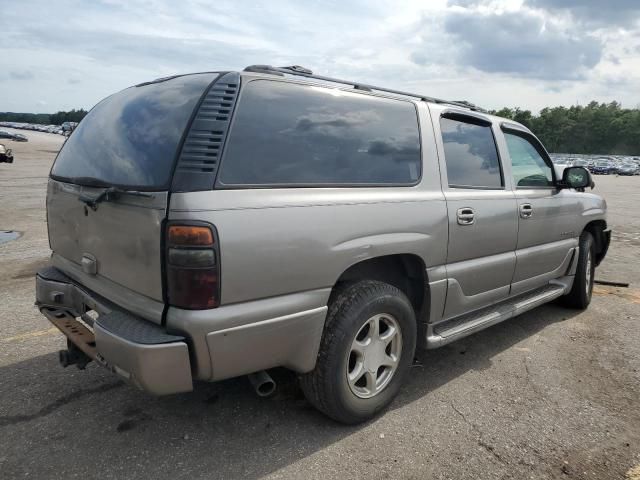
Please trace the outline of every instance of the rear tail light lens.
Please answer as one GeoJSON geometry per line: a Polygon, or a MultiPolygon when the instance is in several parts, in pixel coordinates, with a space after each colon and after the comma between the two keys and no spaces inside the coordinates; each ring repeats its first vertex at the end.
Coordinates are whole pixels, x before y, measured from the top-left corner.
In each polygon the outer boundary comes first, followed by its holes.
{"type": "Polygon", "coordinates": [[[167,289],[169,305],[187,309],[205,309],[214,308],[219,305],[219,291],[218,244],[213,227],[198,225],[184,225],[168,225],[167,230],[166,255],[167,289]]]}
{"type": "Polygon", "coordinates": [[[168,227],[168,236],[169,244],[184,246],[210,246],[214,244],[214,239],[212,230],[208,227],[196,226],[172,225],[168,227]]]}
{"type": "Polygon", "coordinates": [[[215,252],[211,249],[196,249],[174,248],[169,248],[168,255],[169,264],[182,267],[215,267],[215,252]]]}

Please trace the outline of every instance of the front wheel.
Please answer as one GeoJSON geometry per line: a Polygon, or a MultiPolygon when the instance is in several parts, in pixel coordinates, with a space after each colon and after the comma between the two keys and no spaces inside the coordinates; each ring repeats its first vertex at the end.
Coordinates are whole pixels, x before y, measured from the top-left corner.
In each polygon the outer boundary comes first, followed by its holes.
{"type": "Polygon", "coordinates": [[[416,341],[416,322],[413,307],[404,293],[395,287],[378,281],[361,281],[342,288],[332,296],[315,369],[311,372],[300,377],[301,387],[310,403],[330,417],[342,423],[353,424],[367,420],[389,404],[397,393],[414,356],[416,341]]]}
{"type": "Polygon", "coordinates": [[[578,263],[572,289],[566,296],[562,297],[563,303],[568,307],[580,309],[586,309],[591,300],[593,288],[593,283],[595,271],[595,247],[593,237],[590,232],[582,232],[579,242],[579,250],[578,263]]]}

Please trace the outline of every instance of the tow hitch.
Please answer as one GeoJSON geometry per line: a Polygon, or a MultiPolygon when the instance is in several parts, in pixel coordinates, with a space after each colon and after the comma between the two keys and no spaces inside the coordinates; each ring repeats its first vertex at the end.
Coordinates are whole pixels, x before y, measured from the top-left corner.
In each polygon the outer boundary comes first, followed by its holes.
{"type": "Polygon", "coordinates": [[[97,358],[97,354],[94,333],[83,324],[74,318],[69,312],[50,307],[42,307],[41,311],[67,338],[67,350],[59,350],[59,363],[65,368],[71,365],[76,365],[78,369],[84,370],[89,362],[97,358]]]}
{"type": "Polygon", "coordinates": [[[86,368],[87,364],[93,360],[88,356],[67,338],[67,350],[59,350],[59,361],[62,367],[66,368],[71,365],[76,365],[78,369],[83,370],[86,368]]]}

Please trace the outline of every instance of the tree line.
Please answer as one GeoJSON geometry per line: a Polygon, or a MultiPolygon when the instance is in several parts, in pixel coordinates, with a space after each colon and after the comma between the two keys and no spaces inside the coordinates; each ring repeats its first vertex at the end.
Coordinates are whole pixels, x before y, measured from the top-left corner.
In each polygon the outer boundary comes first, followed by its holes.
{"type": "Polygon", "coordinates": [[[550,152],[561,153],[634,155],[640,155],[640,108],[630,109],[622,108],[621,104],[615,101],[607,104],[593,101],[585,106],[543,108],[538,115],[533,115],[531,111],[518,108],[503,108],[489,113],[508,118],[523,124],[536,134],[550,152]]]}
{"type": "Polygon", "coordinates": [[[0,112],[0,121],[49,125],[60,125],[65,122],[79,122],[88,112],[83,109],[75,109],[68,111],[60,111],[51,114],[43,113],[26,113],[4,112],[0,112]]]}

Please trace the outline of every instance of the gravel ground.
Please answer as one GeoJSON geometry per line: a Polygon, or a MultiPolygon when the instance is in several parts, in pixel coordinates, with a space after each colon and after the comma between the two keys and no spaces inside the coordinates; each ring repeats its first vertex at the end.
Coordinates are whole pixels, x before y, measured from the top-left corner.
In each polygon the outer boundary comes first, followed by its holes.
{"type": "Polygon", "coordinates": [[[387,412],[365,425],[344,427],[323,417],[308,405],[297,388],[293,376],[284,371],[273,372],[280,386],[273,399],[256,398],[245,378],[196,386],[194,393],[158,398],[136,391],[94,364],[83,371],[59,368],[56,354],[65,341],[34,308],[34,273],[49,257],[45,217],[46,176],[64,137],[28,131],[29,143],[4,142],[14,150],[15,164],[0,164],[0,230],[17,230],[19,239],[0,244],[0,479],[8,478],[249,478],[389,478],[480,479],[531,478],[640,479],[640,270],[637,259],[640,246],[640,177],[596,177],[596,190],[607,198],[614,235],[610,253],[596,274],[598,279],[631,282],[630,288],[597,287],[589,310],[579,313],[550,304],[438,350],[420,353],[405,387],[387,412]]]}

